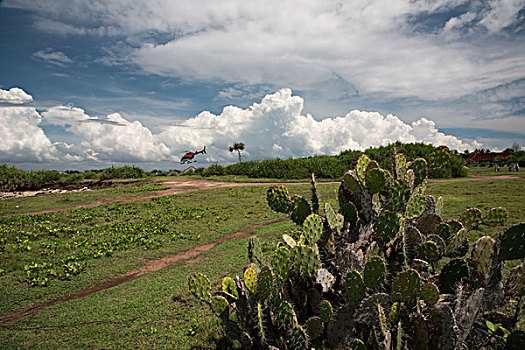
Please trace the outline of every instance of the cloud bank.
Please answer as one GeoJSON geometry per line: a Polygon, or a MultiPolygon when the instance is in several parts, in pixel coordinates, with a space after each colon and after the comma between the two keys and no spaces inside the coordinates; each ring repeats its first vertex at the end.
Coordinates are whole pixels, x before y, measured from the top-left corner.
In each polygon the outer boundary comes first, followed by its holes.
{"type": "MultiPolygon", "coordinates": [[[[59,161],[72,165],[87,161],[94,161],[104,165],[113,162],[136,163],[170,161],[176,163],[183,151],[189,149],[199,149],[207,145],[207,162],[235,162],[235,155],[227,150],[235,142],[245,142],[248,159],[285,158],[327,154],[334,155],[348,149],[361,150],[394,142],[421,142],[447,146],[460,151],[482,147],[475,141],[462,140],[440,132],[433,121],[423,118],[410,124],[405,123],[393,115],[384,116],[378,113],[354,110],[343,116],[316,120],[309,114],[303,114],[304,100],[299,96],[293,96],[291,89],[282,89],[274,93],[266,95],[260,103],[255,103],[245,109],[234,106],[225,107],[219,115],[204,111],[180,124],[167,127],[155,134],[139,121],[129,121],[117,112],[104,117],[90,116],[81,108],[68,106],[55,106],[40,113],[33,107],[16,106],[0,107],[0,134],[5,135],[0,142],[0,161],[12,163],[25,162],[50,162],[59,161]],[[44,131],[45,125],[62,128],[75,142],[68,143],[51,140],[44,131]]],[[[20,89],[0,90],[1,101],[18,100],[31,101],[32,97],[20,89]]]]}

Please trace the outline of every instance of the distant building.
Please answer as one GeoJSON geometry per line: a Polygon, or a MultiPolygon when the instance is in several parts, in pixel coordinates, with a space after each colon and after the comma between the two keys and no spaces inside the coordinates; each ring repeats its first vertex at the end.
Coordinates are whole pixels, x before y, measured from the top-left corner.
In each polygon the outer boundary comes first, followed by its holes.
{"type": "Polygon", "coordinates": [[[182,171],[181,172],[180,174],[184,174],[192,172],[195,172],[196,170],[196,168],[192,166],[189,167],[182,171]]]}
{"type": "Polygon", "coordinates": [[[501,161],[505,161],[507,157],[513,155],[513,152],[488,152],[484,153],[480,152],[476,152],[478,153],[464,154],[463,157],[467,165],[474,165],[484,163],[495,163],[501,161]]]}

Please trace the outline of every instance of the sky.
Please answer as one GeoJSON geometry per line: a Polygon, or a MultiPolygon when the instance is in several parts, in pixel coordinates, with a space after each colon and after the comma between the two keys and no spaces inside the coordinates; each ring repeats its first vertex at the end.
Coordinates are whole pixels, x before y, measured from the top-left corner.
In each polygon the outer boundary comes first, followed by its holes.
{"type": "Polygon", "coordinates": [[[207,148],[207,154],[197,156],[197,166],[236,163],[238,156],[228,150],[236,141],[245,143],[244,159],[253,160],[339,154],[342,150],[361,150],[397,141],[442,144],[459,151],[479,149],[503,150],[515,144],[525,147],[525,0],[454,0],[326,1],[166,0],[0,0],[0,162],[26,169],[94,169],[127,164],[150,169],[185,169],[178,161],[185,151],[207,148]]]}

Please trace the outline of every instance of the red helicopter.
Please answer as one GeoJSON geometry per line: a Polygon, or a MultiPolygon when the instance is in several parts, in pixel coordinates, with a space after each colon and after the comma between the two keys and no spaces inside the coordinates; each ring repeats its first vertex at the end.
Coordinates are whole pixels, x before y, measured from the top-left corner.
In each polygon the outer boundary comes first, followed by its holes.
{"type": "Polygon", "coordinates": [[[194,152],[188,151],[183,155],[180,161],[181,164],[185,164],[195,162],[197,161],[192,161],[195,155],[200,154],[206,154],[206,146],[204,146],[203,150],[194,152]]]}

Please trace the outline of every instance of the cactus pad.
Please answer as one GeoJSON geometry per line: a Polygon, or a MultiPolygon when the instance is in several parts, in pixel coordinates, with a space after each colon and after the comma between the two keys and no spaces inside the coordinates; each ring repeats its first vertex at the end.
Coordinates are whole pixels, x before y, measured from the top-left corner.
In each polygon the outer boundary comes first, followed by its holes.
{"type": "Polygon", "coordinates": [[[493,225],[491,226],[499,225],[503,225],[508,218],[509,217],[509,213],[507,209],[503,207],[496,207],[489,210],[488,210],[485,216],[483,217],[482,222],[487,225],[493,225]]]}
{"type": "Polygon", "coordinates": [[[273,270],[276,276],[279,280],[283,281],[287,280],[290,274],[291,270],[291,260],[290,251],[285,247],[279,247],[275,252],[272,258],[271,262],[273,270]]]}
{"type": "Polygon", "coordinates": [[[414,174],[414,183],[413,187],[416,187],[420,185],[424,182],[427,177],[428,173],[427,164],[426,160],[423,158],[418,158],[408,164],[408,168],[413,170],[414,174]]]}
{"type": "Polygon", "coordinates": [[[385,262],[381,257],[374,256],[369,259],[366,263],[363,273],[364,281],[366,287],[371,288],[375,288],[379,286],[384,283],[386,274],[386,267],[385,262]]]}
{"type": "Polygon", "coordinates": [[[251,236],[253,237],[249,237],[248,246],[248,257],[251,263],[257,263],[261,264],[262,262],[262,249],[260,241],[256,236],[251,236]]]}
{"type": "Polygon", "coordinates": [[[392,292],[391,297],[392,301],[396,301],[405,302],[412,300],[419,292],[421,281],[420,277],[417,271],[412,269],[410,269],[399,273],[392,285],[392,292]]]}
{"type": "Polygon", "coordinates": [[[462,259],[453,259],[447,264],[443,267],[439,276],[439,288],[442,293],[454,293],[457,286],[461,283],[468,278],[469,274],[467,263],[462,259]]]}
{"type": "Polygon", "coordinates": [[[304,329],[300,326],[295,326],[292,330],[289,340],[289,349],[292,350],[304,350],[308,348],[308,338],[306,333],[304,329]]]}
{"type": "Polygon", "coordinates": [[[293,207],[292,201],[287,188],[282,185],[277,185],[270,187],[267,191],[267,200],[268,204],[272,210],[283,213],[287,213],[291,211],[293,207]]]}
{"type": "Polygon", "coordinates": [[[297,244],[295,240],[289,235],[287,234],[283,234],[282,238],[289,247],[294,248],[297,244]]]}
{"type": "Polygon", "coordinates": [[[369,190],[372,195],[381,191],[386,185],[387,181],[387,177],[385,171],[378,168],[368,169],[366,175],[366,186],[369,190]]]}
{"type": "Polygon", "coordinates": [[[347,202],[342,205],[341,206],[341,212],[343,215],[345,222],[349,223],[351,228],[355,227],[357,223],[358,219],[358,213],[357,209],[353,203],[351,202],[347,202]]]}
{"type": "Polygon", "coordinates": [[[452,235],[452,230],[449,224],[445,223],[441,223],[436,227],[435,234],[441,237],[444,241],[445,242],[449,242],[452,235]]]}
{"type": "Polygon", "coordinates": [[[422,259],[426,261],[431,262],[438,260],[440,256],[440,252],[437,244],[433,241],[424,241],[426,242],[422,243],[418,250],[419,256],[422,259]]]}
{"type": "Polygon", "coordinates": [[[273,313],[275,318],[280,325],[288,329],[292,329],[295,324],[295,313],[292,306],[287,300],[277,299],[273,306],[273,313]]]}
{"type": "Polygon", "coordinates": [[[419,246],[422,244],[424,239],[420,232],[416,227],[412,226],[407,226],[405,230],[404,237],[405,248],[405,252],[408,258],[412,259],[416,257],[418,253],[419,246]]]}
{"type": "Polygon", "coordinates": [[[521,264],[512,269],[509,275],[507,282],[507,289],[510,295],[518,297],[522,297],[525,293],[525,262],[522,262],[521,264]]]}
{"type": "Polygon", "coordinates": [[[388,328],[387,320],[384,309],[380,304],[377,304],[378,317],[379,323],[380,331],[383,337],[386,335],[386,331],[387,333],[389,326],[388,328]]]}
{"type": "Polygon", "coordinates": [[[311,316],[306,322],[304,326],[307,333],[311,339],[315,339],[319,337],[323,332],[323,323],[320,318],[321,317],[315,316],[311,316]]]}
{"type": "Polygon", "coordinates": [[[468,230],[476,229],[482,221],[482,215],[481,211],[477,208],[469,208],[462,213],[460,217],[460,221],[462,222],[464,227],[468,230]]]}
{"type": "Polygon", "coordinates": [[[397,179],[401,179],[405,177],[405,175],[407,168],[407,164],[405,156],[402,154],[396,154],[395,157],[395,167],[397,178],[397,179]]]}
{"type": "Polygon", "coordinates": [[[439,196],[436,201],[434,210],[435,214],[439,215],[443,215],[444,201],[442,196],[439,196]]]}
{"type": "Polygon", "coordinates": [[[434,305],[439,299],[439,290],[437,286],[433,283],[429,282],[430,283],[427,283],[421,288],[419,296],[427,305],[434,305]]]}
{"type": "Polygon", "coordinates": [[[266,336],[264,328],[264,316],[261,303],[257,303],[257,317],[259,334],[261,339],[261,343],[266,343],[266,336]]]}
{"type": "Polygon", "coordinates": [[[345,188],[352,193],[358,193],[362,191],[362,187],[359,179],[355,170],[351,170],[347,172],[346,172],[343,177],[343,183],[345,188]]]}
{"type": "Polygon", "coordinates": [[[398,321],[399,317],[399,302],[394,302],[391,307],[388,318],[389,323],[392,327],[398,321]]]}
{"type": "Polygon", "coordinates": [[[245,286],[248,290],[251,293],[255,293],[257,289],[257,273],[253,267],[248,267],[244,272],[244,282],[245,286]]]}
{"type": "Polygon", "coordinates": [[[292,221],[299,225],[302,225],[304,221],[311,213],[311,208],[309,203],[302,197],[298,195],[294,195],[293,200],[294,208],[292,212],[291,217],[292,221]]]}
{"type": "Polygon", "coordinates": [[[384,244],[388,243],[395,238],[399,231],[401,227],[402,223],[402,218],[400,214],[391,211],[385,210],[378,216],[374,224],[374,227],[378,236],[384,244]]]}
{"type": "Polygon", "coordinates": [[[350,349],[353,350],[367,350],[367,348],[365,344],[360,339],[356,338],[357,339],[354,339],[350,345],[350,349]]]}
{"type": "Polygon", "coordinates": [[[345,288],[347,296],[349,303],[352,308],[356,308],[358,306],[365,296],[365,286],[363,278],[359,272],[355,270],[351,270],[346,276],[345,281],[345,288]]]}
{"type": "Polygon", "coordinates": [[[322,286],[322,291],[324,292],[328,292],[333,286],[336,280],[336,279],[327,269],[321,268],[317,271],[316,282],[322,286]]]}
{"type": "Polygon", "coordinates": [[[333,313],[333,308],[330,302],[326,300],[323,300],[320,305],[320,313],[321,321],[327,323],[332,319],[333,313]]]}
{"type": "Polygon", "coordinates": [[[273,272],[270,267],[265,265],[261,269],[257,277],[257,282],[256,286],[258,295],[259,295],[259,299],[263,302],[272,294],[273,290],[273,272]]]}
{"type": "Polygon", "coordinates": [[[190,291],[198,298],[203,301],[210,303],[211,301],[211,284],[208,278],[204,274],[200,273],[194,273],[190,275],[188,283],[190,291]]]}
{"type": "Polygon", "coordinates": [[[455,255],[459,252],[466,241],[467,240],[466,235],[466,231],[463,227],[455,234],[451,241],[447,246],[445,250],[445,255],[450,256],[455,255]]]}
{"type": "Polygon", "coordinates": [[[462,223],[460,221],[456,220],[450,220],[446,222],[450,227],[451,229],[452,238],[460,229],[464,228],[462,223]]]}
{"type": "Polygon", "coordinates": [[[311,214],[304,220],[303,225],[303,233],[306,239],[307,244],[311,246],[315,245],[320,238],[322,233],[323,225],[322,219],[319,215],[315,214],[311,214]]]}
{"type": "Polygon", "coordinates": [[[444,240],[439,235],[435,234],[428,234],[426,238],[427,241],[431,241],[435,242],[439,250],[440,257],[442,255],[443,255],[446,248],[446,244],[444,240]]]}
{"type": "Polygon", "coordinates": [[[236,285],[234,280],[230,277],[226,277],[222,280],[221,285],[223,294],[224,293],[228,296],[235,300],[236,299],[238,298],[238,293],[236,285]]]}
{"type": "Polygon", "coordinates": [[[408,169],[405,174],[404,178],[407,182],[408,183],[410,188],[413,189],[414,187],[415,177],[414,172],[412,169],[408,169]]]}
{"type": "Polygon", "coordinates": [[[366,184],[366,172],[369,165],[371,161],[367,155],[364,154],[363,153],[357,161],[356,170],[358,178],[362,184],[366,184]]]}
{"type": "Polygon", "coordinates": [[[417,222],[417,226],[420,231],[425,234],[433,233],[442,220],[440,216],[435,214],[428,214],[419,218],[417,222]]]}
{"type": "Polygon", "coordinates": [[[525,257],[525,223],[521,223],[511,227],[505,231],[501,238],[499,254],[498,258],[501,260],[524,259],[525,257]]]}
{"type": "Polygon", "coordinates": [[[404,208],[411,195],[411,189],[407,181],[403,179],[398,179],[393,182],[390,187],[389,191],[389,195],[390,205],[392,210],[400,210],[404,208]]]}
{"type": "Polygon", "coordinates": [[[404,215],[405,218],[410,219],[416,218],[422,215],[425,210],[427,202],[426,196],[421,194],[417,194],[409,198],[407,205],[406,206],[406,207],[404,215]]]}
{"type": "Polygon", "coordinates": [[[315,278],[317,274],[317,271],[319,268],[320,263],[318,254],[316,250],[308,246],[299,245],[292,249],[291,255],[294,266],[297,273],[304,275],[308,277],[315,278]]]}
{"type": "Polygon", "coordinates": [[[217,295],[212,297],[211,302],[211,307],[214,313],[218,316],[219,316],[225,312],[229,308],[229,304],[227,300],[222,296],[217,295]]]}
{"type": "Polygon", "coordinates": [[[488,275],[491,269],[492,265],[491,266],[493,256],[495,252],[495,240],[488,236],[483,236],[478,239],[474,245],[471,254],[471,259],[475,266],[482,276],[488,275]]]}

